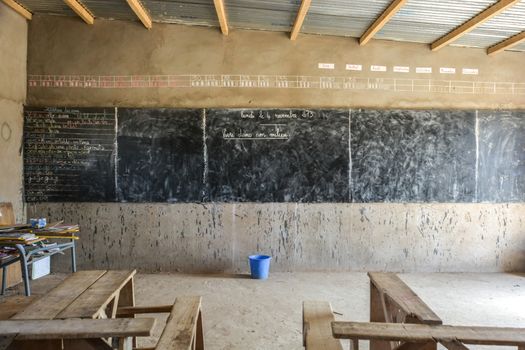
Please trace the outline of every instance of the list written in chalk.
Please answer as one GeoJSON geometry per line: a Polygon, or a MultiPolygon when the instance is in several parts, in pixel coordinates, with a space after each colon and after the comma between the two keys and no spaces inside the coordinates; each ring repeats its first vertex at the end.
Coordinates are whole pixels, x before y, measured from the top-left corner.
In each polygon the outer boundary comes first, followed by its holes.
{"type": "Polygon", "coordinates": [[[209,199],[213,201],[268,202],[344,202],[349,197],[348,180],[348,137],[349,115],[348,110],[261,109],[253,110],[227,109],[223,110],[213,109],[206,111],[206,147],[208,151],[208,165],[209,199]]]}
{"type": "Polygon", "coordinates": [[[26,108],[24,112],[24,150],[25,200],[29,202],[56,201],[60,202],[71,201],[115,201],[115,175],[114,168],[116,133],[115,128],[115,108],[80,108],[76,109],[58,108],[26,108]]]}

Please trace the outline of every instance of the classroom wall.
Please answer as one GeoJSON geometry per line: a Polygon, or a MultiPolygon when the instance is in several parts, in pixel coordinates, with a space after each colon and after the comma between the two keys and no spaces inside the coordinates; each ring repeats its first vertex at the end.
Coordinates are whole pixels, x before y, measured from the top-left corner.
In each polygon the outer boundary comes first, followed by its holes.
{"type": "MultiPolygon", "coordinates": [[[[382,203],[360,204],[243,203],[181,204],[148,203],[42,203],[29,205],[27,214],[81,223],[83,236],[79,243],[79,265],[83,268],[121,268],[136,267],[145,271],[226,272],[246,272],[246,255],[256,251],[269,253],[274,257],[273,269],[284,271],[313,270],[468,271],[516,271],[525,269],[525,204],[521,203],[382,203]]],[[[28,74],[86,75],[219,74],[247,74],[337,76],[351,75],[344,68],[347,63],[363,64],[365,72],[350,73],[354,76],[377,78],[399,78],[401,73],[392,73],[392,65],[411,66],[411,72],[400,77],[417,78],[413,66],[433,66],[433,73],[424,79],[465,81],[467,85],[476,81],[525,83],[524,53],[507,52],[489,58],[483,50],[448,47],[432,54],[426,45],[377,41],[360,48],[354,39],[302,34],[294,43],[283,33],[234,30],[226,38],[215,28],[155,24],[148,32],[139,23],[99,20],[91,27],[75,18],[36,16],[29,28],[28,74]],[[476,68],[480,72],[475,76],[456,74],[451,77],[439,73],[439,67],[476,68]],[[387,65],[388,73],[369,72],[369,65],[387,65]],[[333,71],[319,70],[316,65],[321,62],[336,63],[333,71]]],[[[375,89],[368,90],[229,88],[126,88],[115,89],[28,87],[28,105],[38,106],[227,107],[395,108],[510,109],[525,108],[525,94],[480,92],[476,94],[432,92],[404,92],[375,89]]],[[[64,258],[58,267],[68,267],[68,260],[64,258]]]]}
{"type": "Polygon", "coordinates": [[[25,221],[25,210],[23,200],[23,165],[22,152],[23,106],[26,96],[27,31],[27,21],[4,4],[0,2],[0,125],[0,156],[1,164],[0,187],[0,202],[12,202],[17,221],[25,221]]]}

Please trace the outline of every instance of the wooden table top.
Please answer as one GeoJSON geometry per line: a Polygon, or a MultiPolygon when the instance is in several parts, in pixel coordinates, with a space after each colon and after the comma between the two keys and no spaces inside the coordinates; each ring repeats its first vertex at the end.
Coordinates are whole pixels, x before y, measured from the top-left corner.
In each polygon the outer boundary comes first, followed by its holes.
{"type": "Polygon", "coordinates": [[[119,294],[121,289],[131,280],[136,273],[136,270],[120,270],[116,271],[98,270],[89,270],[74,273],[68,277],[60,284],[45,295],[31,303],[23,310],[14,315],[11,319],[26,320],[45,320],[75,318],[89,318],[93,319],[98,318],[102,315],[105,309],[115,296],[119,294]]]}

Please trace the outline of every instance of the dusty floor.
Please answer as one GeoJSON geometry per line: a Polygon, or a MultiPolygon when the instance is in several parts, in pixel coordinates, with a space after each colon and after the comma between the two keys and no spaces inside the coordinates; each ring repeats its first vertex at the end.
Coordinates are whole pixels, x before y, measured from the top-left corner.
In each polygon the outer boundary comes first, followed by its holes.
{"type": "MultiPolygon", "coordinates": [[[[336,319],[360,321],[368,320],[369,288],[366,273],[273,273],[267,281],[252,280],[243,276],[223,276],[168,274],[138,274],[136,280],[136,304],[147,305],[171,303],[177,295],[203,295],[203,311],[206,348],[210,350],[217,349],[249,349],[253,350],[282,349],[292,350],[302,349],[301,336],[301,301],[306,300],[326,300],[331,302],[334,310],[342,314],[336,319]]],[[[525,327],[525,274],[401,274],[402,279],[448,324],[525,327]]],[[[53,275],[32,282],[34,294],[42,294],[63,279],[66,275],[53,275]]],[[[145,339],[138,345],[149,346],[154,345],[154,339],[145,339]]],[[[18,291],[10,290],[9,295],[18,291]]],[[[368,344],[362,343],[365,350],[368,344]]],[[[156,329],[157,336],[161,329],[156,329]]]]}

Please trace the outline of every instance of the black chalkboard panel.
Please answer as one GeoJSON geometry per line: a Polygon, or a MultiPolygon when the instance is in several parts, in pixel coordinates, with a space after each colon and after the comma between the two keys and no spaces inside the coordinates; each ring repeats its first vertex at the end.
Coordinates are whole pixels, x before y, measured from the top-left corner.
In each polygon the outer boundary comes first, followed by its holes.
{"type": "Polygon", "coordinates": [[[203,110],[193,109],[140,109],[118,108],[118,178],[117,183],[119,200],[133,202],[200,202],[203,195],[204,148],[202,124],[203,110]]]}
{"type": "Polygon", "coordinates": [[[478,181],[478,200],[488,202],[525,202],[525,111],[478,111],[479,160],[477,177],[478,181]]]}
{"type": "Polygon", "coordinates": [[[115,108],[77,108],[73,109],[59,108],[26,108],[24,112],[24,167],[25,201],[30,202],[105,201],[115,201],[115,173],[114,169],[115,149],[115,108]]]}
{"type": "Polygon", "coordinates": [[[476,143],[475,134],[475,112],[463,111],[353,110],[351,114],[352,191],[353,202],[471,202],[475,200],[476,143]]]}
{"type": "Polygon", "coordinates": [[[227,110],[213,110],[206,110],[209,194],[212,201],[264,202],[343,202],[349,200],[349,128],[349,110],[284,110],[280,109],[252,110],[231,109],[227,110]]]}

